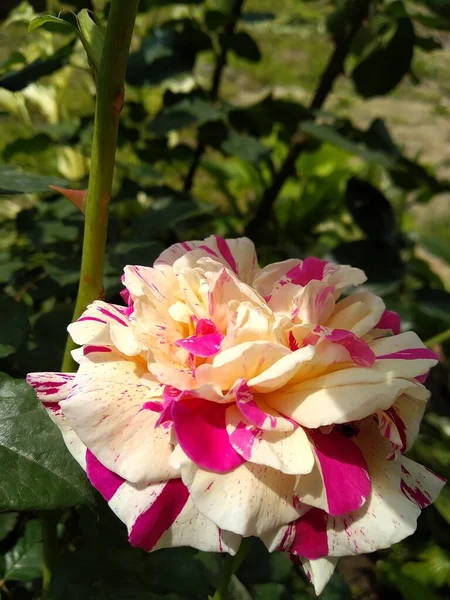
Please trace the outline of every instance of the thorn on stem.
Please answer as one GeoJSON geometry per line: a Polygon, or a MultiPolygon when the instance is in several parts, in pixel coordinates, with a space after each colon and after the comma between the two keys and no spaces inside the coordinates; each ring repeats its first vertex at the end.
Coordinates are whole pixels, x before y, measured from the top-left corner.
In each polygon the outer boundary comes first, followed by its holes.
{"type": "Polygon", "coordinates": [[[83,215],[85,212],[85,204],[88,190],[73,190],[68,188],[64,188],[59,186],[49,185],[50,188],[66,197],[83,215]]]}

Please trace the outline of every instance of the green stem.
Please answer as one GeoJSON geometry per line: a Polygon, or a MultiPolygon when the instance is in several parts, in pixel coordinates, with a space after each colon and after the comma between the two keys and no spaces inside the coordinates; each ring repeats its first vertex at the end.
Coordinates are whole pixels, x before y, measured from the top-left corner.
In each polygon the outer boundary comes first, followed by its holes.
{"type": "Polygon", "coordinates": [[[239,568],[249,552],[250,544],[250,538],[245,538],[242,542],[236,556],[227,556],[220,584],[211,600],[225,600],[227,591],[231,578],[239,568]]]}
{"type": "Polygon", "coordinates": [[[42,599],[44,600],[47,596],[52,577],[58,557],[57,534],[58,515],[53,511],[40,511],[40,519],[42,532],[43,552],[43,556],[42,575],[43,579],[42,584],[42,599]]]}
{"type": "Polygon", "coordinates": [[[427,347],[432,348],[449,340],[450,340],[450,329],[448,329],[436,335],[426,341],[425,344],[427,347]]]}
{"type": "MultiPolygon", "coordinates": [[[[123,103],[124,83],[127,61],[139,0],[112,0],[110,8],[103,50],[97,80],[97,97],[95,114],[90,176],[86,204],[84,237],[80,281],[73,321],[77,319],[89,304],[103,296],[103,273],[106,245],[109,205],[112,189],[119,119],[123,103]]],[[[76,346],[69,337],[66,346],[63,363],[62,371],[73,371],[76,367],[70,353],[76,346]]]]}

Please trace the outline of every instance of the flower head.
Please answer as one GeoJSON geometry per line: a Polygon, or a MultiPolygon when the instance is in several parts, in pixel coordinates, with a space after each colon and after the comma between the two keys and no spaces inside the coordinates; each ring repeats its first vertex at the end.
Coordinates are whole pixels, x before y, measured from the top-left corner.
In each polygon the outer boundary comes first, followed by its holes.
{"type": "Polygon", "coordinates": [[[385,548],[413,533],[420,510],[435,499],[444,482],[427,469],[403,456],[415,439],[428,395],[422,381],[437,359],[413,332],[401,333],[398,315],[386,310],[382,299],[368,292],[357,292],[340,299],[343,292],[366,281],[363,271],[312,258],[289,260],[259,268],[253,244],[246,238],[227,240],[214,236],[205,240],[172,245],[151,267],[127,266],[123,278],[125,307],[97,301],[68,329],[74,341],[82,347],[73,354],[80,365],[77,374],[37,373],[27,376],[62,433],[67,445],[90,479],[128,529],[130,542],[147,550],[187,544],[202,550],[236,553],[243,537],[259,536],[270,551],[280,550],[298,556],[319,593],[331,576],[338,557],[385,548]]]}

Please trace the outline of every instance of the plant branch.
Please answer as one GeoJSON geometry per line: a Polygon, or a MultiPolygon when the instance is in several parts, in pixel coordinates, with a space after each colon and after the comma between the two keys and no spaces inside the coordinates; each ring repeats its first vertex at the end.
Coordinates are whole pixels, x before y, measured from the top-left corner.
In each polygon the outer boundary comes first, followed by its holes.
{"type": "Polygon", "coordinates": [[[225,560],[225,564],[219,586],[211,600],[225,600],[227,591],[231,578],[239,568],[249,552],[250,544],[250,538],[244,538],[242,541],[239,549],[235,556],[227,556],[225,560]]]}
{"type": "Polygon", "coordinates": [[[431,349],[434,347],[450,340],[450,329],[448,329],[438,334],[437,335],[432,337],[425,341],[425,345],[429,348],[431,349]]]}
{"type": "MultiPolygon", "coordinates": [[[[370,0],[361,0],[354,9],[352,22],[349,26],[348,33],[344,38],[336,42],[335,48],[317,86],[314,96],[309,106],[310,111],[317,111],[321,109],[331,91],[338,76],[344,72],[344,62],[350,50],[351,45],[363,22],[367,17],[370,5],[370,0]]],[[[308,138],[298,129],[291,139],[291,145],[287,155],[279,170],[274,177],[270,186],[265,190],[255,216],[247,225],[246,232],[250,235],[257,233],[260,225],[268,220],[272,212],[273,205],[284,184],[290,175],[294,172],[296,160],[305,147],[308,138]]]]}
{"type": "MultiPolygon", "coordinates": [[[[74,316],[74,320],[78,318],[89,304],[103,295],[103,271],[105,255],[109,207],[112,188],[119,119],[123,103],[125,73],[133,29],[139,0],[112,0],[111,3],[104,44],[97,80],[97,98],[96,102],[90,176],[86,204],[84,237],[80,280],[74,316]]],[[[75,366],[70,352],[75,346],[69,337],[65,351],[62,371],[73,370],[75,366]]]]}
{"type": "MultiPolygon", "coordinates": [[[[210,100],[213,104],[217,102],[219,95],[220,86],[224,70],[227,63],[227,56],[232,36],[234,32],[242,11],[243,4],[245,0],[235,0],[232,10],[230,14],[230,19],[224,28],[223,37],[223,41],[220,53],[217,58],[212,80],[211,89],[209,95],[210,100]]],[[[188,192],[192,189],[194,179],[202,157],[206,149],[206,145],[198,139],[192,163],[190,167],[183,186],[183,191],[188,192]]]]}
{"type": "Polygon", "coordinates": [[[42,599],[46,599],[48,592],[52,577],[58,558],[57,533],[57,529],[58,517],[56,511],[41,511],[39,515],[41,524],[43,548],[42,582],[42,599]]]}

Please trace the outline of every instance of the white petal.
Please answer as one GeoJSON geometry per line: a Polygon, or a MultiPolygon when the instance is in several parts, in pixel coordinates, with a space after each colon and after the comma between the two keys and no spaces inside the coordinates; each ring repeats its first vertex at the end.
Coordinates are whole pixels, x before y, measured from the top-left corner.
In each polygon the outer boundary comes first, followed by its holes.
{"type": "Polygon", "coordinates": [[[98,360],[94,363],[87,361],[83,363],[77,375],[76,383],[68,399],[60,404],[69,423],[83,442],[104,466],[131,482],[147,482],[175,477],[176,473],[168,464],[171,450],[163,428],[154,426],[160,415],[150,410],[141,410],[145,402],[154,396],[151,388],[157,385],[141,378],[143,372],[134,362],[124,360],[120,356],[109,353],[103,357],[96,355],[98,360]]]}
{"type": "Polygon", "coordinates": [[[301,427],[292,432],[263,431],[244,420],[237,407],[231,406],[226,412],[227,430],[233,448],[247,460],[253,463],[270,467],[283,473],[294,475],[309,473],[315,464],[314,456],[309,439],[301,427]]]}
{"type": "Polygon", "coordinates": [[[351,331],[357,336],[362,337],[374,328],[380,320],[386,306],[380,297],[368,292],[364,292],[351,295],[337,304],[333,313],[326,323],[327,327],[351,331]]]}
{"type": "Polygon", "coordinates": [[[189,489],[193,501],[200,512],[221,528],[243,536],[260,535],[295,519],[300,515],[295,506],[295,500],[293,492],[295,476],[283,474],[267,467],[246,463],[228,473],[218,474],[198,469],[195,465],[183,464],[181,468],[183,481],[189,489]]]}
{"type": "Polygon", "coordinates": [[[313,585],[316,595],[320,595],[333,575],[339,559],[332,557],[323,557],[318,559],[312,560],[302,559],[302,565],[306,575],[313,585]]]}

